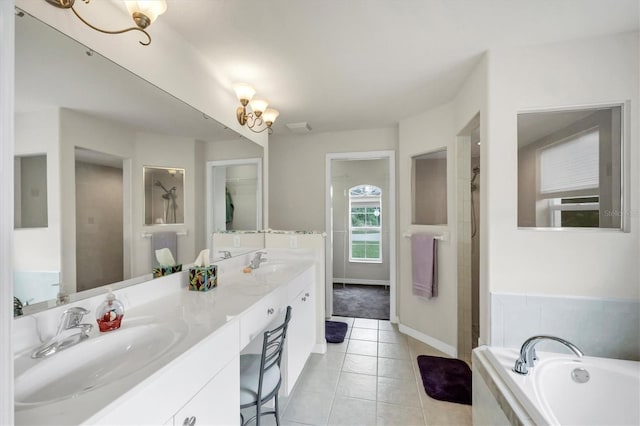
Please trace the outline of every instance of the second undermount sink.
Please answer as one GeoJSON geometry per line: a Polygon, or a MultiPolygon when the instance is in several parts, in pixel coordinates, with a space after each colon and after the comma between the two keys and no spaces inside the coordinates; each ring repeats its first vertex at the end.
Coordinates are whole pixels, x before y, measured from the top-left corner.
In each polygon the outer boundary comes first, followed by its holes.
{"type": "Polygon", "coordinates": [[[287,281],[288,276],[293,268],[291,264],[286,262],[272,261],[267,261],[258,268],[253,270],[252,274],[259,282],[274,283],[278,283],[283,281],[287,281]]]}
{"type": "MultiPolygon", "coordinates": [[[[154,322],[148,319],[131,319],[120,329],[92,336],[87,340],[44,359],[25,362],[34,363],[22,372],[16,371],[15,386],[15,395],[16,409],[25,409],[31,406],[49,403],[79,395],[126,377],[142,369],[167,352],[186,335],[187,325],[183,322],[167,324],[154,322]]],[[[23,357],[30,357],[29,353],[23,357]]]]}

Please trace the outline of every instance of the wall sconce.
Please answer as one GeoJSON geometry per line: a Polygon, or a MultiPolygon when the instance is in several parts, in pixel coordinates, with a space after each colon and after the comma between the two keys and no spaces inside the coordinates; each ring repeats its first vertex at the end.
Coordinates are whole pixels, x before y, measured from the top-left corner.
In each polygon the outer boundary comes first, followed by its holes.
{"type": "Polygon", "coordinates": [[[237,108],[236,113],[238,122],[242,125],[246,125],[252,132],[259,133],[267,129],[269,134],[273,133],[271,127],[280,113],[276,110],[271,108],[267,108],[268,104],[268,100],[257,98],[253,98],[256,92],[250,85],[243,83],[237,83],[232,86],[242,106],[237,108]],[[248,104],[251,108],[251,112],[247,111],[248,104]],[[263,127],[259,130],[253,129],[263,127]]]}
{"type": "MultiPolygon", "coordinates": [[[[147,46],[151,43],[151,36],[144,30],[154,22],[157,17],[165,12],[167,8],[166,0],[142,0],[138,1],[132,0],[125,0],[124,2],[136,25],[135,27],[112,31],[99,28],[93,25],[88,22],[78,14],[74,7],[75,0],[46,0],[49,4],[62,9],[71,9],[76,16],[85,24],[91,28],[97,31],[108,34],[119,34],[131,31],[139,31],[146,35],[148,39],[147,43],[140,40],[140,44],[147,46]]],[[[91,0],[83,0],[85,4],[89,4],[91,0]]]]}

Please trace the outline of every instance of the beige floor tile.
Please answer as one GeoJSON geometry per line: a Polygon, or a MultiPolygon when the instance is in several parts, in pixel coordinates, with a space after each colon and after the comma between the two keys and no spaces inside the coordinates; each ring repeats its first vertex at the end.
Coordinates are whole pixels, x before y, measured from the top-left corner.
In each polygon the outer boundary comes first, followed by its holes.
{"type": "Polygon", "coordinates": [[[354,328],[361,328],[378,329],[378,320],[370,319],[356,318],[353,325],[354,328]]]}
{"type": "Polygon", "coordinates": [[[377,379],[375,375],[358,374],[354,373],[342,372],[339,379],[336,391],[336,395],[347,397],[371,400],[376,401],[376,396],[377,379]]]}
{"type": "Polygon", "coordinates": [[[340,396],[336,396],[331,411],[328,423],[329,425],[362,426],[376,425],[376,402],[350,398],[340,396]]]}
{"type": "Polygon", "coordinates": [[[383,377],[397,378],[401,379],[410,380],[415,379],[415,373],[411,361],[402,359],[384,358],[378,358],[378,376],[383,377]]]}
{"type": "Polygon", "coordinates": [[[348,327],[352,327],[355,319],[352,317],[346,317],[336,316],[332,316],[331,319],[333,321],[338,321],[347,323],[350,326],[348,327]]]}
{"type": "Polygon", "coordinates": [[[354,354],[372,356],[377,356],[378,347],[376,342],[361,340],[355,340],[351,339],[348,346],[347,351],[348,354],[354,354]]]}
{"type": "Polygon", "coordinates": [[[440,351],[413,338],[408,337],[408,343],[411,354],[416,356],[419,355],[428,355],[435,356],[448,357],[448,355],[440,351]]]}
{"type": "Polygon", "coordinates": [[[350,338],[352,339],[359,340],[374,341],[374,342],[378,340],[378,330],[373,329],[357,328],[353,328],[351,334],[350,338]]]}
{"type": "Polygon", "coordinates": [[[423,414],[420,408],[396,405],[379,402],[377,404],[377,425],[409,426],[421,426],[425,425],[423,414]]]}
{"type": "Polygon", "coordinates": [[[387,320],[379,320],[378,323],[378,329],[381,330],[396,330],[398,329],[397,325],[394,324],[387,320]]]}
{"type": "Polygon", "coordinates": [[[299,378],[295,386],[295,392],[310,392],[321,393],[325,395],[333,395],[335,392],[339,377],[341,372],[337,370],[309,369],[305,368],[299,378]]]}
{"type": "Polygon", "coordinates": [[[345,339],[343,342],[339,343],[327,343],[327,351],[336,352],[340,352],[345,353],[347,349],[349,343],[349,339],[345,339]]]}
{"type": "Polygon", "coordinates": [[[382,377],[378,377],[377,394],[377,399],[378,401],[406,406],[421,407],[420,399],[418,393],[415,381],[382,377]]]}
{"type": "Polygon", "coordinates": [[[400,343],[407,346],[407,339],[406,335],[396,331],[390,330],[378,330],[378,342],[395,343],[400,343]]]}
{"type": "Polygon", "coordinates": [[[424,408],[423,412],[427,425],[432,426],[463,426],[472,425],[472,409],[470,405],[459,404],[440,401],[437,401],[443,404],[434,408],[435,407],[424,408]]]}
{"type": "Polygon", "coordinates": [[[344,361],[345,353],[341,352],[328,351],[324,354],[312,353],[309,357],[304,368],[311,369],[341,370],[344,361]]]}
{"type": "Polygon", "coordinates": [[[343,371],[346,372],[362,374],[366,374],[375,376],[377,373],[377,357],[373,356],[368,356],[353,354],[346,354],[344,363],[343,364],[343,371]]]}
{"type": "Polygon", "coordinates": [[[410,360],[410,355],[408,347],[404,345],[396,343],[390,343],[378,342],[378,357],[390,358],[403,359],[410,360]]]}
{"type": "Polygon", "coordinates": [[[330,398],[323,394],[312,392],[299,392],[296,390],[284,412],[283,419],[289,421],[312,425],[326,425],[328,420],[333,400],[333,394],[330,398]]]}

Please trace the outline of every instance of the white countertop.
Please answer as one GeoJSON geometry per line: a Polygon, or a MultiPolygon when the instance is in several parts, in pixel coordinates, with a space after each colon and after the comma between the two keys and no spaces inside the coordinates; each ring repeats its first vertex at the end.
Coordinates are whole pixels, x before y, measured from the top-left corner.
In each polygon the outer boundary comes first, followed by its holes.
{"type": "MultiPolygon", "coordinates": [[[[264,269],[279,262],[287,267],[277,271],[278,279],[274,281],[265,279],[256,273],[241,273],[244,260],[231,260],[219,262],[218,287],[206,292],[189,291],[186,287],[188,276],[187,271],[147,282],[115,292],[117,297],[125,303],[125,315],[120,330],[124,330],[138,318],[155,317],[167,322],[183,321],[187,326],[187,331],[181,339],[166,352],[132,374],[108,384],[60,401],[38,406],[17,405],[15,419],[18,425],[82,424],[101,411],[117,405],[146,383],[151,382],[178,361],[203,340],[222,332],[226,326],[238,321],[239,317],[264,297],[282,287],[313,265],[313,259],[305,256],[291,257],[286,250],[276,259],[274,251],[269,249],[271,257],[263,265],[264,269]],[[166,295],[144,303],[144,295],[159,289],[157,286],[167,286],[162,288],[166,295]]],[[[16,377],[30,364],[46,361],[25,359],[35,347],[31,347],[16,354],[16,377]]],[[[94,308],[105,296],[99,296],[73,305],[94,308]]],[[[91,336],[100,334],[95,326],[91,336]]],[[[119,329],[109,333],[119,333],[119,329]]]]}

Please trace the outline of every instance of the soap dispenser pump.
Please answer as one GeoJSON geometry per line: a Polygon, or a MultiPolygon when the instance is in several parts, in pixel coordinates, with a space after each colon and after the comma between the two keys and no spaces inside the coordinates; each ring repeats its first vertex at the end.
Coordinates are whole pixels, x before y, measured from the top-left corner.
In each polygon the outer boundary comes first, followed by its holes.
{"type": "Polygon", "coordinates": [[[109,288],[109,292],[107,295],[106,300],[101,303],[96,311],[96,318],[100,331],[103,332],[114,330],[120,328],[122,319],[124,315],[124,308],[122,303],[115,298],[115,296],[109,288]]]}

